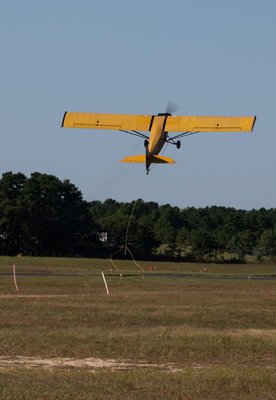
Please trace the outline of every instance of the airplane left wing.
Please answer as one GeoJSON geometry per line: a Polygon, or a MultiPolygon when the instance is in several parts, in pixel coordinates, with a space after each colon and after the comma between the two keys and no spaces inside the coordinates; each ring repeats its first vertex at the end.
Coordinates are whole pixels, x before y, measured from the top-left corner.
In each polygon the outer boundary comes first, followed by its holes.
{"type": "Polygon", "coordinates": [[[252,132],[256,118],[255,116],[167,116],[166,122],[164,130],[168,132],[186,132],[184,131],[193,132],[234,132],[247,131],[252,132]]]}
{"type": "Polygon", "coordinates": [[[153,116],[149,115],[116,114],[96,113],[68,112],[65,112],[62,123],[62,127],[69,128],[83,128],[94,129],[117,130],[126,130],[149,131],[152,122],[153,116]]]}

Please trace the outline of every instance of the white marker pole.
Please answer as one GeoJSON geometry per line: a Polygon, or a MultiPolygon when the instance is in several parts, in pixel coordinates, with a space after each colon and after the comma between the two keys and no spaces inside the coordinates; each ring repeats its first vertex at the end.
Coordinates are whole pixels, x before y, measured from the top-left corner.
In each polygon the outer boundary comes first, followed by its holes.
{"type": "Polygon", "coordinates": [[[17,292],[19,292],[18,285],[17,287],[16,274],[16,270],[15,265],[12,266],[13,272],[13,276],[15,288],[17,292]]]}
{"type": "Polygon", "coordinates": [[[105,286],[107,295],[109,295],[109,291],[107,283],[105,277],[103,270],[102,272],[102,276],[105,286]]]}

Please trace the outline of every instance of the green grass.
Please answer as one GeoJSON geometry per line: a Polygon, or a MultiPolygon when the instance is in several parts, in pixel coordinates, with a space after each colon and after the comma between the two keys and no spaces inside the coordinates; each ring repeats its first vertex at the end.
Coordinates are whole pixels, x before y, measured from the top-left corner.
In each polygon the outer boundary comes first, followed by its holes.
{"type": "MultiPolygon", "coordinates": [[[[0,272],[6,272],[11,271],[11,266],[15,264],[18,272],[49,272],[76,273],[80,272],[85,273],[102,272],[100,271],[110,272],[115,271],[109,258],[105,259],[72,258],[54,257],[31,257],[27,256],[17,257],[0,256],[0,272]]],[[[206,266],[207,270],[207,274],[224,274],[253,275],[276,275],[276,264],[218,264],[210,263],[210,264],[174,262],[148,262],[137,260],[138,264],[142,266],[145,271],[152,267],[153,271],[158,272],[189,273],[200,273],[206,266]]],[[[140,273],[141,271],[133,262],[130,258],[123,260],[113,260],[117,268],[123,272],[127,272],[140,273]]]]}
{"type": "MultiPolygon", "coordinates": [[[[82,276],[62,276],[34,277],[18,276],[19,293],[15,292],[12,276],[0,275],[0,399],[157,399],[161,398],[180,399],[272,399],[276,390],[276,281],[219,280],[131,277],[107,276],[110,292],[110,296],[106,295],[101,276],[89,273],[88,268],[100,272],[104,266],[99,260],[69,259],[50,259],[19,257],[16,265],[23,271],[69,271],[72,266],[78,271],[87,272],[82,276]],[[30,368],[14,365],[1,367],[1,360],[3,356],[11,358],[18,356],[24,356],[48,358],[67,357],[81,359],[92,357],[137,363],[137,368],[115,371],[104,369],[93,371],[88,368],[30,368]],[[156,367],[148,368],[138,367],[141,362],[158,365],[173,365],[177,372],[156,367]]],[[[165,263],[159,266],[161,271],[194,272],[201,267],[197,264],[187,264],[165,263]]],[[[0,272],[8,270],[14,259],[2,258],[0,260],[0,272]]],[[[242,274],[249,266],[229,266],[235,274],[242,274]]],[[[210,265],[211,271],[227,271],[228,265],[210,265]]],[[[253,265],[254,273],[259,274],[263,266],[253,265]]],[[[123,261],[119,264],[127,271],[130,267],[123,261]]]]}
{"type": "Polygon", "coordinates": [[[27,400],[32,399],[48,400],[67,399],[103,399],[107,400],[126,399],[159,399],[212,399],[216,400],[225,399],[240,399],[244,400],[261,399],[273,399],[275,395],[275,374],[270,370],[264,370],[252,368],[247,369],[241,368],[234,369],[220,368],[221,369],[201,370],[196,371],[188,369],[180,373],[170,374],[159,371],[119,371],[112,373],[105,371],[92,374],[88,371],[59,370],[54,373],[50,371],[39,371],[15,369],[5,374],[0,372],[0,399],[6,400],[21,399],[27,400]]]}

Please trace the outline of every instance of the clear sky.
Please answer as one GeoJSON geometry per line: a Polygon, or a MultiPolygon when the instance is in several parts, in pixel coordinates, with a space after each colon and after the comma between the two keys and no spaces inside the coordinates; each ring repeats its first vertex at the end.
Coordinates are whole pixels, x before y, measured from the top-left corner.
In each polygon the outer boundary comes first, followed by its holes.
{"type": "Polygon", "coordinates": [[[78,187],[87,201],[111,198],[125,202],[140,198],[161,204],[169,203],[180,207],[218,205],[247,209],[276,207],[275,167],[276,139],[275,117],[276,109],[276,0],[141,0],[137,1],[125,0],[2,0],[0,4],[0,114],[1,118],[0,155],[1,173],[8,171],[22,172],[27,176],[36,171],[54,175],[61,179],[68,179],[78,187]],[[166,147],[165,155],[175,158],[178,164],[155,166],[147,177],[143,165],[131,165],[118,162],[125,156],[143,153],[143,140],[115,131],[96,131],[60,128],[64,111],[152,114],[164,111],[170,99],[179,105],[178,115],[258,115],[253,134],[243,133],[202,133],[184,139],[180,151],[173,146],[166,147]]]}

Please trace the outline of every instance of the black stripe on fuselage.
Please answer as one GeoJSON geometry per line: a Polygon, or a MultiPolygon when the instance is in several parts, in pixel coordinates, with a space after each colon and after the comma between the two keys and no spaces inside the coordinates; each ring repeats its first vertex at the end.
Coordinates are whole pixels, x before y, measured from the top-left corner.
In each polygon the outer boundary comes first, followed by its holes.
{"type": "Polygon", "coordinates": [[[171,115],[170,113],[159,113],[158,116],[165,116],[162,129],[164,133],[165,129],[166,123],[168,116],[172,116],[171,115]]]}
{"type": "Polygon", "coordinates": [[[149,131],[151,131],[152,125],[153,125],[154,115],[152,115],[149,127],[149,131]]]}

